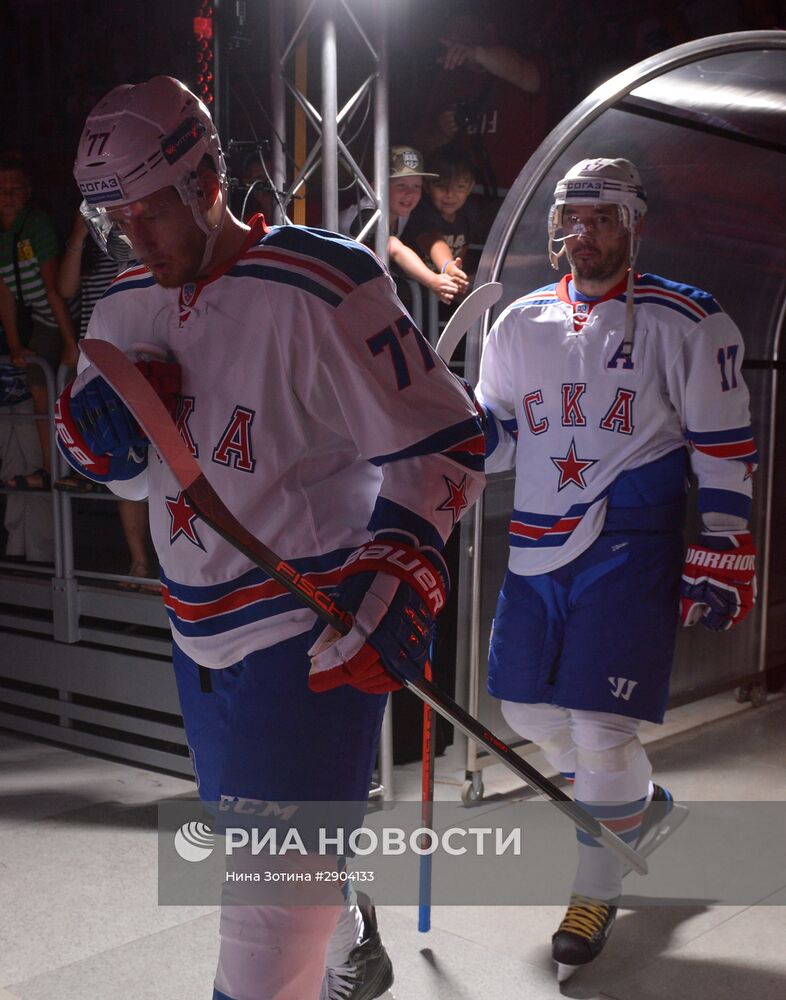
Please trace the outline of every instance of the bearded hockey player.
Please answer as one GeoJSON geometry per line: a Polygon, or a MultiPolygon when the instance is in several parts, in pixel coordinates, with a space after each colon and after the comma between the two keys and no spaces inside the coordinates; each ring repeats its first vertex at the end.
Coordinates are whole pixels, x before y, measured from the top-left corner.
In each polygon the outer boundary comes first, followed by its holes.
{"type": "MultiPolygon", "coordinates": [[[[58,400],[59,446],[74,468],[130,499],[148,497],[151,525],[174,642],[174,670],[200,794],[206,802],[366,801],[387,692],[399,686],[385,668],[390,662],[420,671],[426,661],[433,619],[445,600],[448,582],[441,553],[446,537],[482,487],[483,440],[474,407],[402,309],[388,275],[372,252],[335,234],[292,226],[268,229],[260,215],[244,226],[227,209],[226,167],[216,131],[206,107],[178,81],[159,76],[144,84],[117,86],[89,114],[74,164],[85,214],[98,240],[116,232],[130,243],[137,264],[118,277],[93,312],[87,336],[110,341],[132,356],[174,413],[180,434],[233,515],[319,587],[332,587],[337,603],[354,616],[354,628],[339,641],[287,592],[196,517],[171,471],[158,458],[117,394],[83,358],[77,378],[58,400]]],[[[394,978],[369,901],[358,894],[360,906],[223,906],[214,1000],[370,1000],[383,994],[394,978]]]]}
{"type": "MultiPolygon", "coordinates": [[[[650,801],[671,801],[669,793],[651,782],[651,766],[636,733],[642,720],[661,722],[665,711],[677,623],[724,631],[744,620],[755,600],[755,547],[746,527],[751,505],[751,475],[756,459],[750,424],[748,393],[741,374],[744,347],[739,330],[710,293],[634,269],[648,203],[637,169],[625,159],[586,159],[575,165],[557,185],[548,221],[549,255],[555,269],[564,254],[571,270],[562,280],[525,295],[504,311],[487,337],[477,394],[489,414],[486,472],[516,467],[515,504],[510,525],[508,571],[499,597],[490,648],[489,685],[512,729],[541,746],[550,764],[574,781],[575,798],[620,836],[636,845],[650,801]],[[704,530],[682,565],[687,476],[691,470],[698,481],[698,506],[704,530]]],[[[623,870],[616,857],[579,832],[579,863],[566,916],[552,939],[560,981],[599,955],[613,926],[623,870]]]]}

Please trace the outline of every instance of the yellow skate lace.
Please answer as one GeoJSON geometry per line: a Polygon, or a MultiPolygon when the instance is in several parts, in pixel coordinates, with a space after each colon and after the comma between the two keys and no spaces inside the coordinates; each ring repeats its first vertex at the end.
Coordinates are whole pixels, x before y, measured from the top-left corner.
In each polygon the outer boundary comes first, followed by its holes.
{"type": "Polygon", "coordinates": [[[599,900],[579,895],[572,895],[566,914],[559,927],[558,932],[567,932],[589,940],[602,929],[608,918],[610,909],[609,904],[599,900]]]}

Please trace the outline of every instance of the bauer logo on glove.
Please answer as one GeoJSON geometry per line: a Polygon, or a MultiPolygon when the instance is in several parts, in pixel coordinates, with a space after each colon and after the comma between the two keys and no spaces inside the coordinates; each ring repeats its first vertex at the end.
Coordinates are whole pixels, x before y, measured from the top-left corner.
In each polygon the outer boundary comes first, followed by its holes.
{"type": "Polygon", "coordinates": [[[338,606],[353,615],[354,627],[342,638],[331,626],[323,627],[319,621],[314,627],[309,686],[315,692],[327,691],[344,684],[349,684],[369,694],[381,694],[401,688],[401,677],[413,679],[423,673],[429,653],[435,616],[445,604],[448,585],[447,570],[439,553],[432,549],[422,550],[410,545],[376,539],[352,552],[341,571],[341,582],[335,599],[338,606]]]}
{"type": "Polygon", "coordinates": [[[428,604],[434,617],[438,614],[444,605],[445,597],[445,588],[439,575],[432,565],[410,546],[380,542],[372,542],[358,549],[349,556],[343,568],[343,576],[349,575],[347,571],[348,567],[357,563],[361,568],[353,569],[353,573],[375,570],[390,573],[408,582],[417,589],[428,604]]]}
{"type": "Polygon", "coordinates": [[[756,548],[749,532],[704,533],[700,536],[699,544],[690,546],[686,555],[681,584],[680,616],[683,626],[691,626],[699,622],[712,631],[726,630],[744,620],[756,602],[756,583],[755,572],[756,548]]]}

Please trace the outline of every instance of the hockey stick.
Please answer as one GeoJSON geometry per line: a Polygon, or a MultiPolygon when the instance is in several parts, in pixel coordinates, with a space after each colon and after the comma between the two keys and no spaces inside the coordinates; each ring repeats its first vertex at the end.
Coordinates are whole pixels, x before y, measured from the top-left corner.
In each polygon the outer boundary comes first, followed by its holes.
{"type": "MultiPolygon", "coordinates": [[[[431,829],[433,822],[435,742],[434,710],[424,701],[423,708],[422,772],[421,811],[421,826],[425,829],[431,829]]],[[[424,933],[430,931],[431,921],[431,885],[432,853],[424,850],[419,859],[419,887],[418,930],[424,933]]],[[[427,661],[425,669],[425,678],[429,683],[432,679],[431,662],[427,661]]]]}
{"type": "MultiPolygon", "coordinates": [[[[90,339],[82,342],[81,351],[122,398],[161,457],[170,468],[195,512],[224,539],[240,551],[341,634],[346,634],[352,626],[352,617],[337,606],[331,597],[317,587],[246,529],[228,509],[210,484],[179,433],[165,406],[146,379],[118,348],[106,341],[90,339]]],[[[475,739],[531,786],[551,799],[581,829],[631,865],[639,874],[647,874],[647,864],[635,851],[529,764],[448,696],[423,677],[411,679],[395,673],[399,681],[470,738],[475,739]]]]}
{"type": "Polygon", "coordinates": [[[503,289],[502,283],[497,282],[489,282],[475,288],[459,306],[448,321],[437,342],[435,349],[440,358],[448,364],[461,340],[467,332],[480,317],[500,299],[503,289]]]}
{"type": "MultiPolygon", "coordinates": [[[[438,341],[435,350],[447,366],[450,362],[457,347],[472,325],[481,318],[484,312],[498,301],[502,293],[502,283],[488,283],[475,289],[458,308],[446,325],[438,341]]],[[[435,763],[435,737],[434,710],[425,702],[423,709],[422,773],[421,802],[421,825],[430,830],[433,818],[434,771],[435,763]]],[[[420,855],[419,868],[419,886],[418,931],[425,933],[431,929],[432,854],[426,851],[420,855]]],[[[428,663],[425,676],[428,681],[432,680],[430,663],[428,663]]]]}

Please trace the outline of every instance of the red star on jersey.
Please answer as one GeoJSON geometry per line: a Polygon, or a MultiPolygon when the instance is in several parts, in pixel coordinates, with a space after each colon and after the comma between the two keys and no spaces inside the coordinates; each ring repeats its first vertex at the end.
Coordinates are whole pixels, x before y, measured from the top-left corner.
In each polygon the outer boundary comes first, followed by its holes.
{"type": "Polygon", "coordinates": [[[466,483],[467,477],[465,474],[460,483],[456,484],[449,477],[442,475],[448,488],[448,496],[443,503],[436,508],[438,510],[449,511],[452,516],[452,524],[455,525],[464,510],[468,507],[468,503],[466,495],[467,484],[466,483]]]}
{"type": "Polygon", "coordinates": [[[573,484],[584,490],[587,486],[583,475],[586,470],[595,464],[599,460],[583,460],[578,458],[576,454],[575,439],[572,439],[567,454],[564,458],[550,457],[550,459],[560,472],[560,480],[557,488],[559,492],[566,486],[573,484]]]}
{"type": "Polygon", "coordinates": [[[170,516],[170,546],[181,535],[185,536],[188,540],[204,551],[204,547],[194,527],[193,523],[198,516],[189,503],[184,493],[180,491],[176,497],[165,497],[165,503],[170,516]]]}

